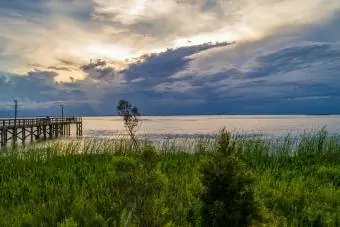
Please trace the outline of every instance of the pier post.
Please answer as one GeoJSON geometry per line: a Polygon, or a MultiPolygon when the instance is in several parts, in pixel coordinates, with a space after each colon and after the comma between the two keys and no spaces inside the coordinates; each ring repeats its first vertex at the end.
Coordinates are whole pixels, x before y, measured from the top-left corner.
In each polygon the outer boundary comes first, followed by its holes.
{"type": "Polygon", "coordinates": [[[82,123],[77,123],[76,126],[76,135],[78,136],[82,136],[82,123]]]}
{"type": "Polygon", "coordinates": [[[51,138],[53,138],[55,134],[55,129],[54,125],[49,126],[52,128],[50,128],[51,130],[51,138]]]}
{"type": "Polygon", "coordinates": [[[4,136],[5,130],[6,129],[2,129],[0,132],[1,147],[4,147],[6,145],[5,142],[4,136]]]}
{"type": "Polygon", "coordinates": [[[18,133],[17,128],[15,125],[12,131],[12,144],[14,148],[16,147],[17,143],[17,139],[18,133]]]}
{"type": "Polygon", "coordinates": [[[55,133],[55,137],[58,138],[59,136],[59,125],[55,125],[54,127],[55,133]]]}
{"type": "Polygon", "coordinates": [[[26,135],[26,129],[24,128],[23,127],[21,132],[22,136],[21,140],[22,138],[22,145],[25,145],[26,135]]]}
{"type": "Polygon", "coordinates": [[[37,126],[37,140],[39,140],[41,133],[41,127],[39,126],[37,126]]]}
{"type": "Polygon", "coordinates": [[[47,126],[45,125],[43,125],[43,139],[46,140],[47,138],[47,126]]]}
{"type": "Polygon", "coordinates": [[[34,127],[31,127],[30,130],[30,138],[31,144],[34,140],[34,127]]]}
{"type": "Polygon", "coordinates": [[[49,139],[52,139],[53,135],[53,131],[52,127],[53,127],[50,123],[49,128],[49,139]]]}
{"type": "Polygon", "coordinates": [[[71,134],[71,124],[69,122],[68,127],[68,136],[72,135],[71,134]]]}
{"type": "Polygon", "coordinates": [[[6,127],[4,130],[4,136],[3,134],[4,138],[4,144],[7,145],[8,141],[8,130],[6,127]]]}

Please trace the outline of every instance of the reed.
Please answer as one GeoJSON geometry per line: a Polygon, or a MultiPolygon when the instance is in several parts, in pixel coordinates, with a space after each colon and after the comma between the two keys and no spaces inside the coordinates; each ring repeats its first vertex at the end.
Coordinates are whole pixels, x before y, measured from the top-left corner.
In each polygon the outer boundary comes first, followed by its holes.
{"type": "MultiPolygon", "coordinates": [[[[199,196],[203,191],[201,164],[218,149],[218,141],[212,137],[198,137],[193,139],[176,138],[159,141],[154,141],[143,138],[140,142],[145,151],[142,155],[132,152],[129,140],[124,138],[116,139],[86,139],[78,141],[60,141],[34,145],[14,150],[9,148],[0,150],[0,226],[123,226],[130,213],[132,213],[128,226],[141,226],[146,223],[155,226],[199,226],[202,203],[199,196]],[[140,209],[141,203],[144,210],[140,209]]],[[[340,146],[337,138],[329,135],[325,130],[312,133],[306,133],[298,138],[288,135],[282,139],[245,138],[241,136],[233,135],[232,139],[235,151],[235,157],[254,180],[252,187],[255,205],[260,216],[252,223],[256,226],[340,226],[340,146]]]]}

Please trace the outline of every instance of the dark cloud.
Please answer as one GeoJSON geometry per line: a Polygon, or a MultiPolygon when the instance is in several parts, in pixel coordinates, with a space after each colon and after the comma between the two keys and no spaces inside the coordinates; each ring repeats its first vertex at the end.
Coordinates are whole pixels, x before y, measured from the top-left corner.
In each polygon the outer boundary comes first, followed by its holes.
{"type": "Polygon", "coordinates": [[[323,68],[327,68],[330,62],[338,63],[340,60],[339,50],[333,49],[334,45],[330,44],[313,44],[311,45],[299,46],[287,48],[264,56],[259,57],[257,60],[257,64],[259,64],[259,67],[248,73],[248,77],[259,77],[268,76],[281,73],[285,73],[290,71],[299,70],[306,68],[310,68],[312,65],[323,63],[323,68]],[[267,63],[270,62],[270,64],[267,63]]]}
{"type": "Polygon", "coordinates": [[[13,99],[18,99],[20,104],[21,114],[29,114],[38,113],[42,114],[46,112],[53,114],[58,108],[58,103],[66,103],[70,106],[81,108],[80,112],[83,112],[83,108],[89,109],[89,102],[92,101],[84,99],[84,92],[79,85],[68,83],[57,83],[53,80],[57,75],[57,73],[49,71],[33,71],[24,76],[0,72],[0,108],[5,113],[7,108],[11,109],[11,103],[13,99]]]}
{"type": "Polygon", "coordinates": [[[128,69],[121,72],[125,74],[128,81],[131,81],[137,78],[143,77],[143,78],[147,79],[141,82],[144,86],[153,85],[150,83],[156,83],[161,82],[165,80],[172,80],[170,76],[186,68],[187,64],[191,61],[190,56],[196,53],[215,48],[223,47],[232,44],[225,42],[224,43],[210,44],[196,45],[198,46],[183,47],[176,49],[168,49],[167,51],[157,54],[151,54],[144,57],[145,61],[139,63],[131,64],[128,69]]]}
{"type": "MultiPolygon", "coordinates": [[[[253,55],[240,67],[226,60],[226,66],[216,73],[197,75],[191,69],[189,77],[172,77],[175,73],[188,71],[191,63],[196,60],[193,54],[211,50],[211,48],[223,48],[226,44],[218,46],[214,45],[203,45],[170,49],[164,53],[145,55],[142,61],[133,64],[124,70],[118,70],[111,66],[109,62],[102,60],[94,61],[80,68],[89,76],[84,80],[80,80],[70,83],[59,83],[53,82],[58,73],[51,71],[31,71],[25,77],[1,72],[0,78],[0,101],[5,102],[10,102],[14,96],[20,98],[23,102],[29,100],[26,104],[39,107],[36,103],[46,103],[47,108],[42,108],[41,112],[22,106],[21,114],[46,113],[54,113],[59,111],[54,103],[67,102],[69,114],[93,115],[100,114],[110,115],[115,113],[115,104],[120,99],[128,99],[137,105],[143,114],[154,115],[185,114],[265,114],[340,113],[339,105],[340,97],[338,70],[340,66],[340,51],[339,44],[333,43],[303,43],[299,45],[278,48],[267,52],[263,51],[260,55],[253,55]]],[[[232,51],[232,47],[223,51],[232,51]]]]}
{"type": "MultiPolygon", "coordinates": [[[[167,60],[158,61],[157,56],[137,66],[125,71],[127,78],[138,78],[145,74],[145,80],[132,84],[127,88],[130,92],[122,93],[119,98],[127,98],[132,100],[136,103],[148,114],[256,114],[273,113],[278,114],[315,113],[324,112],[339,113],[340,109],[334,104],[340,99],[340,92],[338,88],[340,84],[340,79],[333,67],[340,65],[340,52],[336,51],[336,46],[317,44],[307,45],[285,48],[258,57],[253,60],[257,64],[245,71],[235,68],[203,77],[193,76],[189,78],[177,79],[171,78],[171,75],[186,68],[189,60],[181,55],[170,59],[176,59],[176,64],[165,67],[167,60]],[[151,73],[146,73],[150,63],[153,67],[151,73]],[[178,69],[173,65],[181,65],[178,69]],[[138,71],[138,75],[133,73],[138,71]],[[161,63],[153,63],[153,61],[161,63]]],[[[167,56],[172,56],[173,52],[169,51],[167,56]]],[[[160,59],[166,55],[160,54],[160,59]]],[[[108,95],[107,99],[114,96],[108,95]]]]}

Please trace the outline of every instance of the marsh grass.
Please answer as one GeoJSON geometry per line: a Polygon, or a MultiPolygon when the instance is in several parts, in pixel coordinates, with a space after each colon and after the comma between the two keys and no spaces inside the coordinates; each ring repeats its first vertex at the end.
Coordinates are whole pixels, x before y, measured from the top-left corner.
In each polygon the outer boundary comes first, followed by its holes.
{"type": "MultiPolygon", "coordinates": [[[[145,150],[142,154],[131,153],[129,140],[123,138],[113,139],[88,139],[76,141],[61,141],[39,144],[13,150],[9,148],[0,150],[0,226],[123,226],[131,212],[131,219],[127,226],[198,226],[203,223],[200,213],[202,206],[200,196],[204,191],[201,168],[203,163],[218,149],[218,141],[212,137],[199,137],[192,139],[174,138],[156,142],[143,137],[140,142],[145,150]]],[[[235,159],[255,179],[251,186],[254,199],[254,204],[260,216],[251,223],[256,226],[340,226],[340,146],[337,138],[328,135],[324,129],[318,132],[306,133],[297,138],[289,135],[280,139],[246,138],[236,134],[232,137],[235,153],[235,159]]]]}

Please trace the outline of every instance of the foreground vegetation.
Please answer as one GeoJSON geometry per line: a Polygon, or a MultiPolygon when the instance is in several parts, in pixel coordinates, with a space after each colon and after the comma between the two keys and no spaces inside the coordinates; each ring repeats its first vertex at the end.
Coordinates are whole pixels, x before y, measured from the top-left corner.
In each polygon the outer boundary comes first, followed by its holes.
{"type": "Polygon", "coordinates": [[[2,150],[0,160],[0,226],[252,226],[340,226],[340,145],[325,132],[303,135],[296,144],[288,135],[284,140],[270,141],[262,139],[244,139],[236,137],[230,138],[228,133],[222,132],[218,140],[198,138],[194,141],[184,141],[180,144],[168,141],[156,147],[145,140],[138,153],[127,140],[97,141],[92,140],[54,143],[18,150],[2,150]],[[192,149],[190,153],[186,148],[189,144],[192,149]]]}

